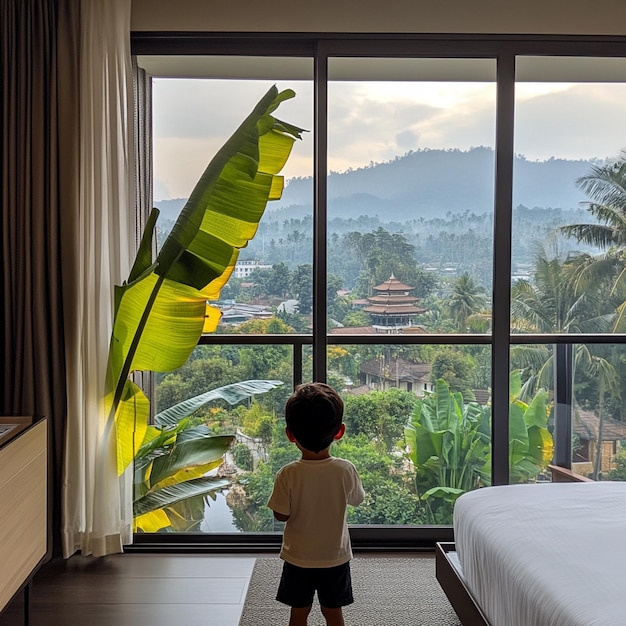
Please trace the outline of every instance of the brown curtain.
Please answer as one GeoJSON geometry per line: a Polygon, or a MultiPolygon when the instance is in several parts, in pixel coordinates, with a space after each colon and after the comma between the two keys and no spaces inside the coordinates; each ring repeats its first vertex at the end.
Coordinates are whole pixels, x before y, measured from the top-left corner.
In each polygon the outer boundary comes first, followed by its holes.
{"type": "Polygon", "coordinates": [[[76,263],[73,232],[77,208],[78,160],[78,54],[79,0],[0,0],[0,117],[2,121],[0,136],[0,153],[2,220],[0,259],[2,268],[0,321],[2,328],[0,351],[0,410],[3,415],[43,415],[49,420],[50,481],[50,546],[54,554],[60,554],[61,492],[66,416],[65,338],[64,325],[72,323],[72,312],[62,302],[71,302],[76,263]]]}

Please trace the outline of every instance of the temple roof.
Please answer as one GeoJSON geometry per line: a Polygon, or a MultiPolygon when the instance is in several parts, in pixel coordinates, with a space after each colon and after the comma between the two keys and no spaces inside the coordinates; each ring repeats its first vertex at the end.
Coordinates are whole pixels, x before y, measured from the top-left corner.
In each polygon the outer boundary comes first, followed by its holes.
{"type": "Polygon", "coordinates": [[[409,295],[399,294],[401,295],[387,294],[380,295],[372,296],[368,299],[369,303],[376,304],[409,304],[417,302],[418,298],[409,295]]]}
{"type": "Polygon", "coordinates": [[[390,304],[382,305],[374,304],[371,306],[365,307],[363,311],[377,315],[404,315],[409,314],[416,315],[424,312],[427,310],[413,305],[400,305],[390,304]]]}
{"type": "Polygon", "coordinates": [[[377,286],[373,287],[374,290],[382,292],[394,292],[398,291],[403,292],[410,292],[415,288],[402,283],[397,279],[396,279],[393,272],[388,280],[377,286]]]}

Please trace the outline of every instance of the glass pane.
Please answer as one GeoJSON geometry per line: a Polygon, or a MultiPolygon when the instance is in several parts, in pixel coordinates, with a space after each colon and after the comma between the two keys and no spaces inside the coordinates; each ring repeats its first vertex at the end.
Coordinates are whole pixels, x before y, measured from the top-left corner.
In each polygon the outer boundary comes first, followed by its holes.
{"type": "MultiPolygon", "coordinates": [[[[509,480],[510,484],[548,482],[552,479],[547,466],[554,461],[555,447],[554,379],[555,357],[552,345],[516,345],[511,348],[509,388],[510,399],[508,416],[509,424],[509,480]]],[[[569,436],[566,445],[570,445],[569,436]]]]}
{"type": "Polygon", "coordinates": [[[345,404],[346,435],[333,446],[333,454],[351,460],[360,472],[367,496],[364,504],[349,511],[349,522],[361,524],[418,525],[451,523],[453,502],[461,493],[490,483],[491,464],[489,387],[490,371],[490,349],[486,346],[469,346],[333,345],[328,348],[329,383],[341,391],[345,404]],[[450,401],[455,403],[455,410],[443,411],[450,401]]]}
{"type": "Polygon", "coordinates": [[[495,109],[495,61],[490,59],[407,59],[329,58],[328,117],[328,324],[346,333],[489,332],[491,303],[495,109]]]}
{"type": "Polygon", "coordinates": [[[626,480],[626,425],[623,421],[626,377],[625,366],[626,347],[622,344],[590,345],[592,344],[574,346],[574,354],[580,364],[575,368],[574,389],[574,399],[572,423],[572,469],[578,473],[596,480],[626,480]]]}
{"type": "MultiPolygon", "coordinates": [[[[144,531],[211,532],[231,532],[273,529],[263,498],[272,478],[267,468],[274,440],[283,438],[284,403],[292,390],[293,350],[291,346],[277,345],[212,346],[202,344],[196,348],[185,366],[171,373],[156,375],[154,408],[156,425],[163,424],[161,414],[176,405],[180,411],[166,422],[170,429],[176,426],[175,432],[156,448],[142,449],[136,459],[135,501],[151,493],[163,493],[168,484],[155,482],[156,464],[182,459],[187,453],[185,446],[193,447],[184,463],[185,471],[196,473],[192,478],[207,481],[205,493],[163,506],[162,527],[145,526],[144,531]],[[188,404],[198,400],[197,405],[187,410],[179,405],[186,400],[188,404]],[[204,395],[213,390],[214,394],[200,402],[204,395]]],[[[155,504],[149,511],[156,511],[159,507],[155,504]]]]}
{"type": "Polygon", "coordinates": [[[312,134],[313,123],[312,86],[312,61],[303,59],[294,68],[290,59],[270,58],[263,59],[243,57],[224,59],[217,66],[197,57],[190,59],[190,74],[198,76],[205,72],[204,77],[187,78],[153,77],[154,205],[162,211],[158,223],[158,243],[162,244],[200,176],[209,162],[272,85],[276,85],[279,90],[292,89],[296,94],[295,98],[282,102],[276,114],[277,118],[309,131],[295,145],[284,169],[285,187],[281,199],[270,201],[254,237],[240,252],[233,274],[221,291],[220,300],[214,303],[223,313],[217,332],[246,334],[310,332],[312,289],[312,134]]]}
{"type": "Polygon", "coordinates": [[[515,159],[514,168],[512,274],[512,331],[518,332],[565,333],[572,332],[607,333],[619,328],[618,309],[625,299],[622,295],[624,234],[623,222],[626,131],[623,104],[626,97],[626,59],[534,58],[519,58],[515,108],[515,159]]]}

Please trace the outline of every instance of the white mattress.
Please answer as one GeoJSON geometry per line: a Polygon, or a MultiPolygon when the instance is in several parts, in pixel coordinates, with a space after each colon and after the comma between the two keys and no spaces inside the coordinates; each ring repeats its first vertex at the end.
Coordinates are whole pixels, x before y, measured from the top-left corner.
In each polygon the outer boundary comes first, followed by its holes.
{"type": "Polygon", "coordinates": [[[487,487],[464,494],[457,501],[454,512],[455,544],[465,581],[492,626],[626,626],[626,482],[589,482],[516,485],[487,487]]]}

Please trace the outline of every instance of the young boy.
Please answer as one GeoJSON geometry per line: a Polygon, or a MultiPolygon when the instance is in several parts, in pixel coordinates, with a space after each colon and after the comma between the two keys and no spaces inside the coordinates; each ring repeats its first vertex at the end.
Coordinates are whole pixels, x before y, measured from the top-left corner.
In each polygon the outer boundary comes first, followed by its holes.
{"type": "Polygon", "coordinates": [[[356,468],[349,461],[331,456],[329,450],[332,442],[341,438],[346,430],[343,421],[343,401],[334,389],[324,383],[311,383],[298,386],[285,404],[286,436],[302,453],[301,458],[281,468],[276,476],[273,491],[268,503],[277,520],[286,522],[280,556],[285,561],[276,599],[291,607],[289,626],[306,626],[316,590],[327,626],[344,626],[342,607],[353,602],[349,563],[352,553],[346,518],[347,504],[357,506],[363,501],[364,491],[356,468]]]}

